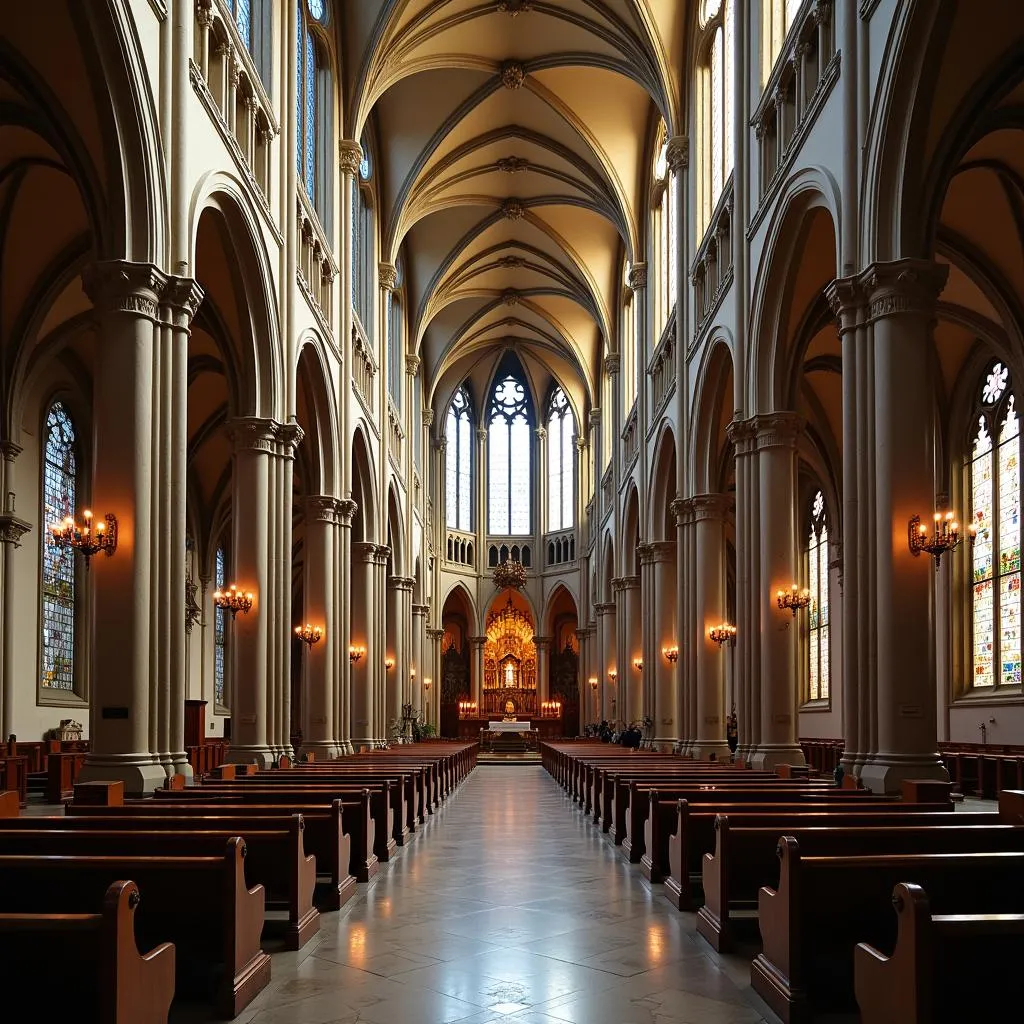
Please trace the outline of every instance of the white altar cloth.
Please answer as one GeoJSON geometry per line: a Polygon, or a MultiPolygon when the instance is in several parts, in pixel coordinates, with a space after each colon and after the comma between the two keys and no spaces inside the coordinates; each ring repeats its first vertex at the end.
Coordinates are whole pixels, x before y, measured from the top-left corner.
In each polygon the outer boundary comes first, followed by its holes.
{"type": "Polygon", "coordinates": [[[530,721],[490,721],[488,724],[488,730],[492,732],[530,732],[532,727],[530,721]]]}

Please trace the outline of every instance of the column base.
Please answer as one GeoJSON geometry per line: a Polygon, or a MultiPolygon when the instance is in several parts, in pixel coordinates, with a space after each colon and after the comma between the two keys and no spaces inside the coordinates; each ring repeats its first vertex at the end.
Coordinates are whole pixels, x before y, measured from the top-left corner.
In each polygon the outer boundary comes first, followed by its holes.
{"type": "Polygon", "coordinates": [[[239,745],[231,744],[228,749],[225,756],[226,763],[240,763],[247,764],[256,763],[261,770],[271,769],[277,759],[270,747],[266,745],[239,745]]]}
{"type": "Polygon", "coordinates": [[[782,764],[799,765],[806,765],[805,755],[798,744],[760,744],[749,760],[753,770],[772,771],[778,765],[782,764]]]}
{"type": "Polygon", "coordinates": [[[187,756],[184,752],[172,754],[172,763],[170,769],[170,775],[178,774],[184,776],[186,780],[186,785],[191,785],[194,775],[193,769],[191,765],[187,760],[187,756]]]}
{"type": "Polygon", "coordinates": [[[340,740],[341,756],[350,756],[355,753],[351,739],[340,740]]]}
{"type": "Polygon", "coordinates": [[[298,751],[298,756],[300,760],[308,753],[313,753],[315,761],[334,760],[342,754],[342,747],[335,740],[309,741],[303,742],[298,751]]]}
{"type": "Polygon", "coordinates": [[[86,754],[86,760],[78,774],[76,781],[81,782],[104,781],[120,781],[124,783],[126,795],[137,797],[151,794],[155,790],[163,787],[167,774],[162,765],[149,761],[144,763],[140,760],[148,755],[118,755],[86,754]]]}
{"type": "Polygon", "coordinates": [[[722,763],[729,763],[732,757],[730,749],[725,741],[715,740],[702,741],[697,739],[691,749],[692,756],[698,760],[712,760],[722,763]]]}
{"type": "Polygon", "coordinates": [[[679,742],[677,738],[665,737],[661,738],[655,737],[650,742],[650,748],[660,753],[670,753],[674,752],[679,742]]]}
{"type": "Polygon", "coordinates": [[[891,754],[878,754],[862,766],[858,774],[864,787],[878,793],[892,794],[900,792],[902,781],[906,779],[921,779],[949,781],[949,775],[939,760],[937,753],[933,755],[921,755],[911,756],[891,754]]]}

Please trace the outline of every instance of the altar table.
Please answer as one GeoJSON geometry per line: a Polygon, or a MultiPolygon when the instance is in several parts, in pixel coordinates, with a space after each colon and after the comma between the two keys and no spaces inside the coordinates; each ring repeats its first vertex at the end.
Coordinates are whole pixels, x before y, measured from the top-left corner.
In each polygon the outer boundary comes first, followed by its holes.
{"type": "Polygon", "coordinates": [[[532,725],[530,721],[490,721],[487,727],[488,731],[500,733],[505,732],[516,733],[532,731],[532,725]]]}

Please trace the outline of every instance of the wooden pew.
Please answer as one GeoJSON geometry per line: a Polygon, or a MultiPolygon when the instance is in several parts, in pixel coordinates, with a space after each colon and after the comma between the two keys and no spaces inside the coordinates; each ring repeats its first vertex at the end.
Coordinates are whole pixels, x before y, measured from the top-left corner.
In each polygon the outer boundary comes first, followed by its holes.
{"type": "Polygon", "coordinates": [[[27,758],[23,756],[7,755],[0,758],[0,791],[13,791],[17,793],[20,807],[25,807],[27,803],[27,785],[28,781],[27,758]]]}
{"type": "Polygon", "coordinates": [[[20,813],[20,805],[19,794],[15,791],[0,791],[0,819],[7,818],[17,818],[20,813]]]}
{"type": "Polygon", "coordinates": [[[141,956],[136,945],[134,918],[140,900],[138,887],[131,881],[118,880],[111,883],[102,899],[96,901],[97,911],[76,913],[0,913],[0,962],[8,979],[15,980],[23,998],[32,992],[42,1005],[49,1005],[61,1018],[88,1019],[100,1024],[166,1024],[174,993],[175,971],[175,945],[165,942],[141,956]]]}
{"type": "Polygon", "coordinates": [[[892,957],[888,957],[864,942],[856,946],[854,961],[855,992],[863,1024],[953,1024],[974,1020],[999,1021],[1019,997],[1019,967],[1024,960],[1024,914],[967,914],[931,915],[927,893],[918,885],[900,882],[893,890],[892,901],[897,917],[897,937],[892,957]]]}
{"type": "Polygon", "coordinates": [[[200,828],[199,821],[214,828],[230,829],[236,834],[244,836],[246,827],[280,827],[280,820],[294,813],[302,814],[304,824],[304,849],[316,857],[318,871],[331,879],[325,902],[318,894],[318,903],[324,909],[337,909],[351,896],[349,876],[365,883],[379,871],[379,862],[374,852],[374,825],[371,815],[369,790],[363,790],[357,799],[333,799],[323,803],[296,799],[290,803],[253,804],[218,801],[207,804],[170,802],[147,800],[130,802],[121,807],[97,807],[81,808],[71,804],[65,809],[68,816],[84,815],[109,818],[139,816],[186,823],[176,827],[200,828]]]}
{"type": "Polygon", "coordinates": [[[1024,871],[1024,853],[988,853],[802,857],[797,839],[784,834],[778,844],[781,869],[778,889],[762,888],[759,895],[759,924],[764,947],[751,966],[751,987],[786,1024],[801,1024],[821,1012],[854,1010],[853,949],[861,941],[879,948],[893,948],[897,928],[890,907],[890,894],[896,883],[910,881],[925,888],[936,911],[979,914],[1024,912],[1024,887],[1019,883],[1024,871]]]}
{"type": "MultiPolygon", "coordinates": [[[[731,825],[728,814],[715,817],[716,843],[714,853],[704,854],[702,872],[704,903],[697,915],[697,931],[719,952],[734,949],[739,923],[733,911],[756,907],[761,886],[777,884],[778,877],[777,845],[780,825],[731,825]]],[[[1009,851],[1024,852],[1024,827],[1011,825],[937,824],[900,818],[877,825],[829,822],[808,827],[796,816],[784,830],[798,840],[803,855],[819,856],[930,853],[956,853],[1009,851]]],[[[753,932],[753,918],[745,920],[753,932]]],[[[960,814],[961,819],[969,819],[971,814],[960,814]]]]}
{"type": "Polygon", "coordinates": [[[244,870],[245,842],[234,836],[221,856],[206,857],[0,856],[0,912],[29,913],[88,913],[95,904],[95,891],[107,888],[113,880],[131,876],[145,895],[134,921],[142,948],[166,939],[176,945],[176,989],[179,996],[211,996],[219,1012],[235,1017],[270,981],[270,958],[259,946],[264,917],[264,888],[246,888],[244,870]]]}
{"type": "Polygon", "coordinates": [[[46,803],[57,804],[73,797],[75,781],[85,761],[85,755],[80,753],[49,753],[47,757],[46,803]]]}
{"type": "MultiPolygon", "coordinates": [[[[777,803],[730,804],[726,810],[733,825],[770,826],[778,829],[779,836],[800,822],[806,826],[836,824],[886,825],[905,819],[910,823],[951,824],[962,825],[969,816],[971,824],[992,825],[1013,820],[997,813],[972,813],[936,811],[933,805],[910,805],[895,801],[866,800],[849,806],[809,802],[805,804],[777,803]]],[[[715,848],[715,821],[723,806],[716,803],[694,803],[679,799],[676,803],[676,831],[668,836],[668,871],[664,878],[664,893],[678,910],[695,910],[698,904],[694,881],[700,882],[704,855],[715,848]]]]}
{"type": "MultiPolygon", "coordinates": [[[[0,855],[66,854],[70,855],[137,856],[207,856],[221,854],[229,837],[239,832],[204,828],[201,821],[194,830],[164,829],[160,821],[119,818],[55,817],[19,819],[23,823],[37,823],[37,828],[20,827],[5,829],[0,821],[0,855]]],[[[246,829],[246,880],[249,885],[261,884],[267,895],[265,909],[270,910],[281,904],[288,910],[288,920],[284,937],[286,949],[298,950],[320,930],[320,913],[313,905],[316,876],[316,857],[305,855],[303,843],[304,822],[301,815],[293,814],[272,830],[246,829]]]]}

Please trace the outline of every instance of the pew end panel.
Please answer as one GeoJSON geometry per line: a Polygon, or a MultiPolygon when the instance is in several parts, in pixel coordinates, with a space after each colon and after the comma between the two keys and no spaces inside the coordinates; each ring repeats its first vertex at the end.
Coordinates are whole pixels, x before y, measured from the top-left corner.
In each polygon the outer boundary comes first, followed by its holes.
{"type": "Polygon", "coordinates": [[[271,957],[261,950],[260,941],[265,915],[265,893],[262,884],[249,889],[246,885],[244,870],[245,842],[238,836],[228,841],[225,857],[236,869],[224,873],[226,887],[224,932],[225,942],[224,961],[228,968],[216,1000],[218,1010],[232,1020],[269,984],[271,976],[271,957]]]}

